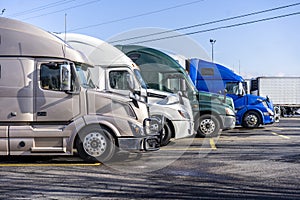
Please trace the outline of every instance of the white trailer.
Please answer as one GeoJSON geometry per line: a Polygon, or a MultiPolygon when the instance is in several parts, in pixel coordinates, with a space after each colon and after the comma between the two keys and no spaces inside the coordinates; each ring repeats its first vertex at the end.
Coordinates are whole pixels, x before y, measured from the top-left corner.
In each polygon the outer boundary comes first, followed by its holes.
{"type": "Polygon", "coordinates": [[[273,103],[280,111],[282,116],[290,115],[294,115],[300,107],[300,77],[258,77],[251,80],[251,86],[250,90],[252,94],[263,96],[267,96],[272,99],[273,103]]]}

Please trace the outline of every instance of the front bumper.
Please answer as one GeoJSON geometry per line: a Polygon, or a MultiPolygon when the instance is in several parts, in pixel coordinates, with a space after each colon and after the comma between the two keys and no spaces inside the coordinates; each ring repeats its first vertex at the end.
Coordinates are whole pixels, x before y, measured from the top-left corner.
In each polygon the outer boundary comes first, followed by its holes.
{"type": "Polygon", "coordinates": [[[148,137],[136,138],[132,137],[126,138],[120,138],[118,139],[119,147],[121,150],[133,152],[146,151],[155,151],[159,150],[160,144],[160,136],[146,136],[148,137]]]}
{"type": "Polygon", "coordinates": [[[183,138],[191,136],[195,134],[197,133],[194,130],[194,123],[188,120],[177,120],[179,121],[172,120],[174,126],[175,132],[175,139],[183,138]]]}
{"type": "Polygon", "coordinates": [[[132,152],[149,151],[155,151],[159,150],[160,145],[161,141],[161,137],[160,133],[161,131],[163,118],[159,117],[152,117],[150,118],[146,118],[143,122],[143,127],[144,131],[142,132],[147,136],[143,136],[129,137],[122,137],[118,138],[118,142],[120,150],[128,151],[132,152]]]}
{"type": "Polygon", "coordinates": [[[233,129],[235,126],[236,122],[236,118],[235,116],[231,116],[225,115],[227,116],[222,116],[222,122],[223,120],[222,129],[224,130],[233,129]]]}
{"type": "Polygon", "coordinates": [[[269,124],[273,124],[275,121],[275,117],[272,115],[268,115],[270,116],[264,116],[264,119],[263,124],[265,125],[269,124]]]}

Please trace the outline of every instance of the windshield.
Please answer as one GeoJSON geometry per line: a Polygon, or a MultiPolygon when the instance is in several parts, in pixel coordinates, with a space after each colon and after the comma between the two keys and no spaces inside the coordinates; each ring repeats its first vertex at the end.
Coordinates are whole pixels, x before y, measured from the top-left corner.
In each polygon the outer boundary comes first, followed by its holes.
{"type": "Polygon", "coordinates": [[[140,66],[141,70],[141,74],[143,78],[147,84],[147,88],[154,89],[167,92],[174,93],[181,91],[182,93],[185,97],[190,97],[194,95],[195,90],[193,86],[187,76],[179,69],[162,66],[158,64],[144,64],[140,66]]]}
{"type": "Polygon", "coordinates": [[[179,91],[186,93],[193,92],[197,92],[197,90],[194,86],[189,76],[183,68],[173,59],[167,55],[159,51],[152,49],[144,48],[146,49],[140,49],[129,52],[127,55],[129,57],[140,67],[142,77],[145,81],[149,89],[154,89],[175,93],[179,91]]]}
{"type": "Polygon", "coordinates": [[[80,85],[85,88],[95,88],[95,84],[92,82],[89,69],[86,67],[82,65],[78,64],[76,64],[76,71],[79,81],[80,85]]]}
{"type": "Polygon", "coordinates": [[[179,91],[180,91],[186,96],[188,96],[193,90],[192,86],[191,88],[190,86],[184,75],[180,73],[166,73],[162,74],[162,76],[163,78],[160,83],[161,85],[174,93],[176,93],[179,91]]]}
{"type": "Polygon", "coordinates": [[[227,82],[226,85],[226,89],[228,94],[243,95],[245,94],[245,87],[244,89],[245,85],[241,82],[227,82]]]}

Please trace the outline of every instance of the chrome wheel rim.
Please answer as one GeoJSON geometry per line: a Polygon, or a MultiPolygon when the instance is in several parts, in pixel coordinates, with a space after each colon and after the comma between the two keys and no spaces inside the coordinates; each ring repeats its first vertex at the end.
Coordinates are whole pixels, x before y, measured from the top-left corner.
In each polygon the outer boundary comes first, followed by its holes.
{"type": "Polygon", "coordinates": [[[246,122],[249,127],[253,127],[254,126],[258,123],[258,119],[256,115],[252,114],[248,115],[246,118],[246,122]]]}
{"type": "Polygon", "coordinates": [[[215,126],[216,128],[214,121],[211,119],[206,119],[202,120],[200,124],[200,128],[201,132],[202,132],[207,135],[210,134],[212,134],[215,130],[215,126]]]}
{"type": "Polygon", "coordinates": [[[106,150],[107,148],[107,141],[106,137],[102,134],[98,132],[92,132],[88,134],[87,134],[84,139],[83,146],[84,149],[88,155],[95,157],[102,155],[106,150]]]}

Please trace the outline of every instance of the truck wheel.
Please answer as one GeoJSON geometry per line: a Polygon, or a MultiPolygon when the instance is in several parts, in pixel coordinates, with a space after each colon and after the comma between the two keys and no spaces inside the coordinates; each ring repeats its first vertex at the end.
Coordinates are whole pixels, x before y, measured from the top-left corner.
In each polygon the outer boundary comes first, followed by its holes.
{"type": "Polygon", "coordinates": [[[261,121],[258,113],[254,111],[250,111],[246,113],[243,118],[242,126],[246,128],[256,128],[260,125],[261,121]]]}
{"type": "Polygon", "coordinates": [[[110,160],[113,156],[115,152],[115,141],[113,137],[108,129],[99,125],[92,125],[90,126],[84,127],[78,134],[78,136],[76,140],[76,146],[79,156],[84,160],[88,162],[93,162],[97,161],[104,162],[110,160]]]}
{"type": "Polygon", "coordinates": [[[207,114],[200,116],[199,127],[197,131],[197,134],[201,137],[210,137],[217,136],[220,130],[220,124],[218,120],[215,116],[207,114]]]}
{"type": "Polygon", "coordinates": [[[162,134],[161,143],[160,145],[162,146],[166,146],[169,142],[171,138],[171,134],[172,135],[170,126],[168,122],[166,122],[165,121],[164,126],[162,130],[162,134]]]}

